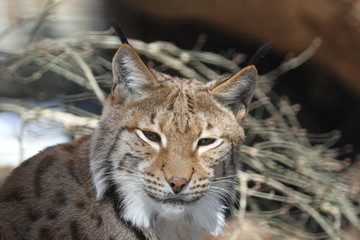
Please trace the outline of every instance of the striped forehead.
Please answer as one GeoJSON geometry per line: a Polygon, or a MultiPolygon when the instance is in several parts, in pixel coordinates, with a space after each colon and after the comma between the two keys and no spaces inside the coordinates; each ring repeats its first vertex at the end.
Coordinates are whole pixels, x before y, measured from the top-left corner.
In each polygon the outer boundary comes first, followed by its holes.
{"type": "Polygon", "coordinates": [[[202,128],[204,117],[203,119],[204,112],[211,112],[214,107],[212,97],[208,92],[205,84],[196,80],[191,80],[161,75],[160,86],[155,90],[151,100],[144,103],[152,109],[150,119],[149,119],[152,124],[156,125],[158,129],[171,129],[179,133],[185,133],[192,130],[202,128]]]}
{"type": "Polygon", "coordinates": [[[167,97],[167,110],[172,111],[177,111],[185,113],[187,112],[194,113],[195,102],[194,102],[198,96],[197,97],[196,89],[191,89],[188,85],[187,87],[181,86],[174,86],[176,87],[172,87],[167,97]]]}
{"type": "Polygon", "coordinates": [[[166,125],[170,124],[176,126],[179,131],[183,132],[187,131],[190,126],[194,124],[194,118],[196,113],[196,109],[197,101],[195,91],[189,88],[183,87],[173,87],[170,93],[167,98],[165,105],[167,111],[166,115],[167,121],[166,125]]]}

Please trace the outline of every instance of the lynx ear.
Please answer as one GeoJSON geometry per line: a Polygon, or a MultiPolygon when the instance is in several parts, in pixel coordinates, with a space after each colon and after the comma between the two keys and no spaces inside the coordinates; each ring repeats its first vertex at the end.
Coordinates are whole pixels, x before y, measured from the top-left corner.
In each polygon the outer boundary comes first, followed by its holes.
{"type": "Polygon", "coordinates": [[[129,44],[124,44],[120,46],[112,61],[114,86],[112,92],[113,96],[122,101],[130,99],[134,99],[142,97],[146,95],[149,89],[157,85],[157,81],[152,73],[143,62],[135,51],[129,44]]]}
{"type": "Polygon", "coordinates": [[[211,92],[216,99],[223,105],[231,109],[234,113],[239,122],[241,122],[247,112],[247,108],[252,98],[257,82],[258,76],[256,68],[253,66],[249,66],[239,71],[237,74],[227,79],[215,81],[211,83],[211,92]]]}

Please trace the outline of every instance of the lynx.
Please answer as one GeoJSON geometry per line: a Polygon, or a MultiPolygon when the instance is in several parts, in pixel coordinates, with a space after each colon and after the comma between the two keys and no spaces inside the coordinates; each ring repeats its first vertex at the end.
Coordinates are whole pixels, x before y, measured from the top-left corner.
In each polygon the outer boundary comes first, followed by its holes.
{"type": "Polygon", "coordinates": [[[245,137],[242,122],[257,83],[257,72],[255,66],[248,66],[233,76],[226,79],[203,82],[170,76],[148,68],[129,44],[125,43],[121,45],[113,59],[113,75],[114,85],[107,99],[98,125],[93,135],[85,136],[72,142],[51,147],[24,162],[11,173],[0,190],[0,239],[117,239],[121,240],[149,239],[170,240],[199,239],[204,231],[216,236],[220,235],[232,214],[236,200],[235,185],[239,155],[239,146],[245,137]]]}

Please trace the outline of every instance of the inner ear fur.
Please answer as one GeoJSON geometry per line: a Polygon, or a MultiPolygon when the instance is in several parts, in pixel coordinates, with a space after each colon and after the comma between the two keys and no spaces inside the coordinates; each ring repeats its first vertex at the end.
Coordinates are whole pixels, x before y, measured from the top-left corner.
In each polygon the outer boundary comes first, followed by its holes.
{"type": "Polygon", "coordinates": [[[131,100],[142,97],[146,96],[148,90],[158,84],[154,75],[141,59],[134,49],[128,44],[122,44],[113,58],[112,64],[113,70],[113,79],[114,85],[112,91],[112,96],[120,101],[131,100]]]}
{"type": "Polygon", "coordinates": [[[236,117],[239,122],[242,121],[247,112],[248,106],[252,98],[257,84],[258,78],[258,74],[255,66],[249,66],[244,68],[237,73],[231,77],[227,79],[214,81],[210,83],[210,92],[217,100],[220,103],[224,106],[232,110],[236,117]]]}

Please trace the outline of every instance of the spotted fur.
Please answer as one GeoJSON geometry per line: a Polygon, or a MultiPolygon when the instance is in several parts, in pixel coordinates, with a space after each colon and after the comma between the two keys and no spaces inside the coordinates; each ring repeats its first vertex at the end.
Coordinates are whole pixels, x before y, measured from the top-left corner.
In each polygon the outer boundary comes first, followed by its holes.
{"type": "Polygon", "coordinates": [[[204,83],[197,81],[173,77],[148,69],[129,44],[122,44],[113,60],[114,87],[105,104],[101,118],[94,134],[69,143],[49,148],[28,160],[15,169],[0,190],[0,239],[171,239],[175,240],[199,239],[204,230],[215,236],[220,235],[233,211],[235,196],[234,187],[239,160],[238,153],[244,134],[241,124],[254,90],[257,78],[256,69],[252,66],[245,68],[231,78],[204,83]]]}

